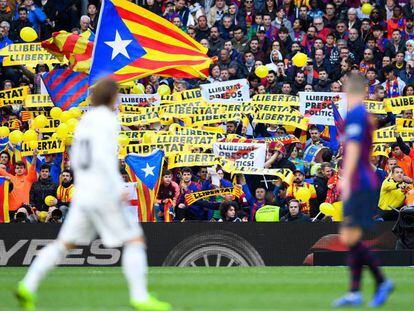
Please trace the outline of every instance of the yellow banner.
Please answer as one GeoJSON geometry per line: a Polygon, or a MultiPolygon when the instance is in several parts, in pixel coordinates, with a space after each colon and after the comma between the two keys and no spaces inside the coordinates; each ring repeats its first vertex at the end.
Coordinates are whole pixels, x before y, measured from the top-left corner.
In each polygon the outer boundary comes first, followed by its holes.
{"type": "Polygon", "coordinates": [[[131,141],[137,141],[143,139],[144,135],[149,134],[154,134],[154,131],[150,130],[141,130],[143,131],[135,130],[131,130],[129,131],[120,131],[120,134],[126,135],[131,141]]]}
{"type": "Polygon", "coordinates": [[[55,63],[60,63],[60,61],[53,55],[47,52],[46,53],[38,52],[34,52],[29,54],[27,53],[20,54],[16,54],[6,57],[4,57],[3,62],[3,66],[7,66],[28,65],[35,65],[39,63],[44,63],[50,66],[51,65],[55,63]]]}
{"type": "Polygon", "coordinates": [[[170,126],[169,131],[171,133],[175,135],[201,135],[199,136],[205,135],[210,136],[208,135],[213,135],[217,137],[217,140],[223,139],[227,136],[225,134],[217,131],[210,131],[193,128],[185,127],[183,127],[178,124],[175,123],[170,126]]]}
{"type": "Polygon", "coordinates": [[[15,105],[13,104],[19,105],[23,105],[25,101],[25,99],[27,95],[28,90],[28,86],[24,86],[22,87],[14,88],[6,90],[0,91],[0,107],[10,105],[15,105]]]}
{"type": "Polygon", "coordinates": [[[189,149],[188,145],[185,145],[173,143],[165,143],[161,144],[130,144],[126,146],[126,153],[132,153],[145,154],[153,152],[156,148],[161,149],[165,152],[165,156],[168,157],[175,154],[189,151],[189,149]]]}
{"type": "Polygon", "coordinates": [[[160,107],[158,106],[142,107],[135,105],[124,104],[120,104],[119,107],[120,112],[127,114],[141,114],[158,113],[160,109],[160,107]]]}
{"type": "Polygon", "coordinates": [[[253,113],[255,111],[253,103],[245,102],[241,102],[243,103],[225,104],[219,104],[219,106],[224,108],[226,110],[223,112],[230,113],[239,112],[247,114],[253,113]]]}
{"type": "Polygon", "coordinates": [[[384,103],[380,101],[365,100],[364,103],[367,110],[369,112],[373,114],[386,114],[384,103]]]}
{"type": "Polygon", "coordinates": [[[182,167],[205,166],[211,166],[219,164],[219,157],[213,154],[201,153],[185,153],[181,154],[177,154],[173,156],[168,159],[168,168],[170,169],[178,167],[182,167]]]}
{"type": "Polygon", "coordinates": [[[202,96],[201,89],[199,88],[195,89],[192,89],[181,92],[177,92],[173,94],[173,97],[175,101],[179,101],[198,100],[202,100],[202,96]]]}
{"type": "MultiPolygon", "coordinates": [[[[389,127],[388,127],[376,130],[373,133],[373,142],[376,143],[392,143],[396,142],[395,131],[396,127],[395,126],[391,126],[389,127]]],[[[399,132],[400,136],[403,140],[404,141],[408,142],[414,140],[414,132],[399,132]]]]}
{"type": "Polygon", "coordinates": [[[154,112],[155,113],[141,114],[143,115],[125,114],[120,114],[118,115],[121,125],[128,126],[136,126],[149,124],[161,121],[158,115],[158,114],[154,112]]]}
{"type": "Polygon", "coordinates": [[[46,50],[41,47],[41,43],[14,43],[16,44],[12,44],[5,47],[0,50],[0,56],[8,56],[16,54],[20,54],[27,53],[25,54],[38,53],[48,53],[46,50]]]}
{"type": "Polygon", "coordinates": [[[288,104],[292,106],[299,106],[299,97],[297,96],[282,94],[258,94],[254,96],[253,95],[252,101],[271,102],[288,104]]]}
{"type": "Polygon", "coordinates": [[[242,114],[237,112],[235,113],[224,113],[213,115],[196,115],[188,118],[189,120],[184,119],[184,123],[187,125],[192,125],[196,126],[199,125],[212,124],[225,122],[230,121],[234,121],[239,120],[242,118],[242,114]]]}
{"type": "Polygon", "coordinates": [[[383,156],[388,157],[388,155],[391,151],[391,148],[386,144],[373,144],[372,146],[372,150],[371,152],[372,156],[383,156]]]}
{"type": "Polygon", "coordinates": [[[301,115],[285,113],[279,114],[275,114],[263,112],[260,112],[256,114],[254,121],[257,123],[265,123],[279,125],[288,125],[293,126],[299,128],[303,130],[307,130],[308,126],[309,119],[302,116],[301,115]]]}
{"type": "Polygon", "coordinates": [[[217,114],[224,113],[226,109],[219,107],[215,106],[217,107],[212,106],[208,107],[195,107],[187,106],[178,105],[174,106],[169,106],[168,109],[161,107],[160,116],[165,117],[174,117],[179,118],[185,116],[202,115],[213,114],[217,114]]]}
{"type": "Polygon", "coordinates": [[[414,119],[410,119],[398,118],[396,120],[396,130],[399,132],[410,132],[408,133],[414,132],[414,119]]]}
{"type": "Polygon", "coordinates": [[[293,109],[292,107],[284,105],[282,105],[279,103],[265,103],[259,102],[261,103],[255,103],[254,106],[257,110],[257,112],[266,112],[275,114],[278,113],[285,113],[292,114],[301,115],[299,111],[297,109],[293,109]]]}
{"type": "Polygon", "coordinates": [[[172,143],[187,144],[194,148],[207,148],[212,147],[212,144],[217,141],[217,137],[212,135],[205,136],[205,135],[200,136],[192,135],[154,135],[151,139],[151,143],[163,144],[164,143],[172,143]]]}
{"type": "MultiPolygon", "coordinates": [[[[64,152],[65,148],[65,144],[62,141],[58,140],[40,140],[42,141],[38,141],[37,150],[38,150],[40,155],[52,154],[64,152]]],[[[22,143],[21,149],[21,156],[32,156],[33,154],[33,150],[34,149],[30,148],[29,143],[22,143]]]]}
{"type": "Polygon", "coordinates": [[[384,103],[387,107],[385,109],[392,112],[399,113],[401,110],[414,109],[414,96],[400,96],[402,97],[388,98],[384,99],[384,103]]]}
{"type": "Polygon", "coordinates": [[[25,103],[25,107],[28,108],[32,108],[49,107],[53,107],[54,105],[49,95],[47,94],[30,94],[26,96],[25,103]]]}

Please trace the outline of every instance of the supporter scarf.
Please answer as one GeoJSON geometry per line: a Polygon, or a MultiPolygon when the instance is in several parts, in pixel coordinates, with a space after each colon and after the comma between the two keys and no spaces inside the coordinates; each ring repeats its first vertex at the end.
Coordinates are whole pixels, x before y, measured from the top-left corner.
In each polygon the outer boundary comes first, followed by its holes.
{"type": "Polygon", "coordinates": [[[222,188],[210,190],[195,192],[190,193],[185,195],[185,202],[187,206],[190,205],[194,204],[196,201],[205,199],[209,197],[223,195],[228,195],[230,194],[238,198],[243,194],[243,191],[238,187],[231,187],[227,188],[222,188]]]}

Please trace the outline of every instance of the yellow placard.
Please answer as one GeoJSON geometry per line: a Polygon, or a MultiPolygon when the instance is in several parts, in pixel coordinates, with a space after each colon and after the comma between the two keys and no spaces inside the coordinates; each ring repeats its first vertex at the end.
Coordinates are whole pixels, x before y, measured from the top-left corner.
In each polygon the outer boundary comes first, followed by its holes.
{"type": "Polygon", "coordinates": [[[38,130],[42,133],[52,132],[55,132],[57,127],[60,125],[61,121],[56,119],[48,118],[48,122],[46,126],[38,130]]]}
{"type": "MultiPolygon", "coordinates": [[[[40,155],[59,153],[64,152],[65,148],[65,144],[62,142],[63,141],[50,139],[51,140],[44,140],[38,141],[37,149],[40,155]]],[[[21,152],[21,156],[32,156],[33,154],[33,150],[29,145],[29,143],[28,143],[23,142],[21,148],[22,148],[21,152]]]]}
{"type": "Polygon", "coordinates": [[[15,105],[23,105],[25,101],[25,99],[27,95],[28,90],[28,86],[24,86],[22,87],[14,88],[6,90],[0,91],[0,106],[15,105]]]}
{"type": "Polygon", "coordinates": [[[55,106],[54,105],[49,95],[47,94],[30,94],[26,96],[25,103],[25,107],[28,108],[50,107],[51,107],[55,106]]]}
{"type": "Polygon", "coordinates": [[[389,111],[396,113],[398,113],[402,110],[414,109],[414,96],[400,96],[402,97],[388,98],[384,99],[384,103],[389,111]]]}
{"type": "Polygon", "coordinates": [[[373,114],[386,114],[384,103],[380,101],[365,100],[364,103],[367,110],[369,112],[373,114]]]}
{"type": "Polygon", "coordinates": [[[183,167],[204,166],[212,166],[218,163],[218,158],[215,154],[199,153],[181,153],[173,156],[168,159],[168,168],[170,169],[178,167],[183,167]]]}
{"type": "Polygon", "coordinates": [[[126,146],[126,153],[130,153],[147,154],[153,152],[156,148],[161,149],[165,152],[165,156],[168,157],[175,154],[184,152],[189,151],[189,146],[187,145],[178,144],[174,143],[165,143],[163,144],[130,144],[126,146]]]}
{"type": "Polygon", "coordinates": [[[383,144],[377,143],[379,144],[373,144],[372,146],[372,150],[371,152],[372,156],[383,156],[388,157],[388,155],[391,151],[391,149],[388,144],[383,144]]]}
{"type": "Polygon", "coordinates": [[[55,56],[51,54],[46,52],[47,53],[36,53],[26,54],[28,53],[22,54],[15,54],[11,56],[4,57],[3,62],[3,66],[11,66],[24,65],[33,64],[44,63],[49,65],[49,66],[56,63],[60,63],[60,62],[55,56]]]}
{"type": "MultiPolygon", "coordinates": [[[[373,142],[376,143],[392,143],[396,142],[395,131],[396,127],[394,126],[389,126],[391,127],[382,128],[374,131],[373,134],[373,142]]],[[[414,140],[414,132],[399,132],[400,136],[403,140],[404,141],[408,142],[414,140]]]]}
{"type": "Polygon", "coordinates": [[[414,119],[410,119],[398,118],[396,120],[396,130],[399,132],[414,132],[414,119]]]}
{"type": "Polygon", "coordinates": [[[202,99],[202,95],[200,87],[195,89],[192,89],[181,92],[177,92],[173,94],[173,97],[175,101],[184,101],[200,99],[201,100],[202,99]]]}
{"type": "Polygon", "coordinates": [[[151,113],[139,115],[129,114],[119,114],[119,118],[121,125],[128,126],[136,126],[149,124],[157,122],[161,121],[160,120],[158,113],[152,112],[151,113]]]}
{"type": "Polygon", "coordinates": [[[8,56],[16,54],[20,54],[27,53],[25,54],[38,53],[48,53],[45,49],[41,47],[41,43],[39,42],[37,43],[17,43],[9,45],[5,47],[0,50],[0,56],[8,56]]]}
{"type": "Polygon", "coordinates": [[[299,128],[303,130],[307,130],[308,126],[309,119],[300,115],[295,114],[283,113],[279,113],[275,114],[264,112],[260,112],[256,114],[254,122],[259,123],[265,123],[279,125],[288,125],[293,126],[299,128]]]}

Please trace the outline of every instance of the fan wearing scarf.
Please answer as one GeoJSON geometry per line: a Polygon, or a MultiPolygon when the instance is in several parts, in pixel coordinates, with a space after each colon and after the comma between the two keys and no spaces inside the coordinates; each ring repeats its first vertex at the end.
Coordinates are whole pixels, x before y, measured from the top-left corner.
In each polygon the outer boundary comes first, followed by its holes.
{"type": "Polygon", "coordinates": [[[392,65],[388,65],[383,68],[385,78],[387,79],[386,80],[382,85],[384,87],[387,99],[388,98],[392,98],[400,96],[403,94],[403,90],[406,85],[406,83],[399,78],[399,77],[395,75],[392,65]]]}

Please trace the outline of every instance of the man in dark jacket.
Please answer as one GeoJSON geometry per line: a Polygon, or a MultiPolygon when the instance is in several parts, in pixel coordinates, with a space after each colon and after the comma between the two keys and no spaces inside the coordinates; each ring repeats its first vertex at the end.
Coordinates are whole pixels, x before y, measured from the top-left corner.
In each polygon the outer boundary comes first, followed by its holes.
{"type": "Polygon", "coordinates": [[[300,208],[300,202],[295,199],[291,199],[289,203],[289,210],[287,214],[280,219],[280,222],[298,222],[296,223],[303,222],[310,222],[310,218],[306,215],[301,213],[300,208]]]}
{"type": "Polygon", "coordinates": [[[48,211],[48,207],[45,202],[45,198],[50,195],[55,197],[57,192],[57,186],[52,180],[50,173],[50,169],[49,165],[45,164],[40,167],[40,174],[39,178],[37,182],[33,183],[30,192],[30,201],[31,205],[35,207],[39,211],[48,211]]]}
{"type": "Polygon", "coordinates": [[[314,179],[314,185],[317,195],[317,206],[318,206],[326,200],[328,188],[328,181],[331,176],[332,176],[333,172],[332,164],[328,162],[325,162],[321,164],[320,172],[314,179]]]}
{"type": "Polygon", "coordinates": [[[14,41],[16,43],[22,43],[23,41],[20,36],[20,31],[25,27],[30,27],[32,28],[33,26],[28,19],[28,15],[27,11],[25,7],[20,7],[18,11],[19,13],[19,19],[15,21],[12,22],[10,32],[10,39],[14,41]]]}

